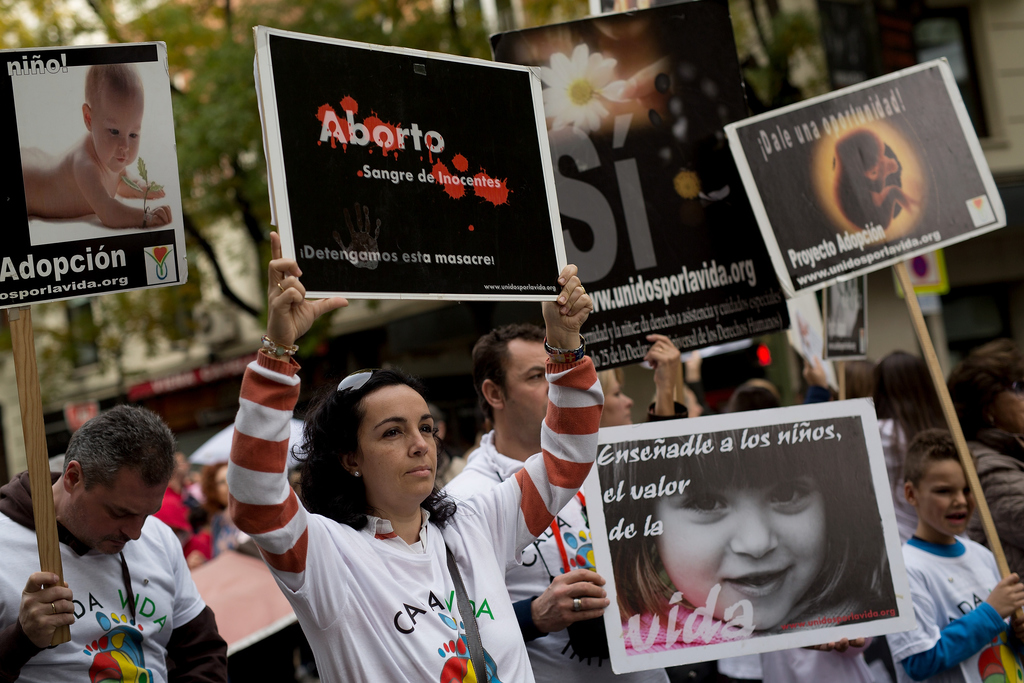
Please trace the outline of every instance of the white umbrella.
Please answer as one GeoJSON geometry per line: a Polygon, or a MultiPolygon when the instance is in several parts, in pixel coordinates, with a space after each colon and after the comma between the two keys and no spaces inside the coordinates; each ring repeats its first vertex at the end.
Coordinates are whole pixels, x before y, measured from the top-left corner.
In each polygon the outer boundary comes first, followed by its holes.
{"type": "MultiPolygon", "coordinates": [[[[198,448],[189,458],[190,463],[198,465],[209,465],[228,462],[234,430],[234,425],[232,424],[217,433],[198,448]]],[[[293,418],[290,421],[290,431],[288,455],[288,468],[290,469],[299,465],[294,452],[295,448],[303,443],[302,435],[304,424],[301,420],[293,418]]]]}

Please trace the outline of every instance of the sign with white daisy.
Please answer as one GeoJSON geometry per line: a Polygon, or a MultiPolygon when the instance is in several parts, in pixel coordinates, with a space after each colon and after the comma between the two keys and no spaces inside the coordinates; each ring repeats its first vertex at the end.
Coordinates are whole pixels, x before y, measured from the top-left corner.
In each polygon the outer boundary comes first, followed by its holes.
{"type": "Polygon", "coordinates": [[[544,107],[567,259],[577,265],[595,305],[587,337],[588,351],[597,366],[604,369],[640,362],[652,344],[651,334],[667,335],[680,350],[694,350],[788,328],[788,313],[757,225],[725,142],[724,125],[747,115],[726,0],[698,1],[502,34],[491,38],[496,60],[540,67],[544,107]]]}
{"type": "Polygon", "coordinates": [[[309,297],[390,298],[481,300],[555,300],[557,273],[566,263],[544,122],[540,78],[527,68],[441,54],[338,40],[257,27],[257,86],[263,122],[274,221],[281,233],[284,256],[298,260],[309,297]]]}

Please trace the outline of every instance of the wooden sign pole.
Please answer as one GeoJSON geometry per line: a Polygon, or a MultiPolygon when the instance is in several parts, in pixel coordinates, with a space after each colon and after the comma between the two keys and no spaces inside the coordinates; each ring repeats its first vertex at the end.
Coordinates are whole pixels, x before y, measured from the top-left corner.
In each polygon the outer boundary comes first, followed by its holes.
{"type": "Polygon", "coordinates": [[[969,486],[977,504],[977,511],[981,518],[989,548],[995,557],[1001,577],[1011,574],[991,516],[989,508],[979,481],[974,462],[968,448],[938,359],[905,263],[900,262],[892,266],[905,295],[905,300],[932,379],[942,407],[943,413],[956,446],[969,486]]]}
{"type": "Polygon", "coordinates": [[[840,360],[836,362],[837,377],[838,387],[838,400],[846,400],[846,380],[845,365],[846,361],[840,360]]]}
{"type": "MultiPolygon", "coordinates": [[[[8,309],[23,430],[41,570],[54,573],[63,579],[62,563],[59,545],[44,425],[40,385],[37,366],[30,306],[8,309]]],[[[50,645],[56,645],[70,641],[70,626],[60,626],[55,632],[50,645]]]]}

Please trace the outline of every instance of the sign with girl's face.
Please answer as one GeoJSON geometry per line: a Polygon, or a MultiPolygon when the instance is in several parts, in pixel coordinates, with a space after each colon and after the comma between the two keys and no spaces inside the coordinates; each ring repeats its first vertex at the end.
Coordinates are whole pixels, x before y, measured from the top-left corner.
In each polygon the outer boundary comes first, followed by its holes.
{"type": "Polygon", "coordinates": [[[585,485],[598,572],[608,580],[611,605],[604,616],[613,668],[618,673],[664,667],[906,630],[915,626],[873,406],[867,399],[602,429],[596,467],[585,485]]]}

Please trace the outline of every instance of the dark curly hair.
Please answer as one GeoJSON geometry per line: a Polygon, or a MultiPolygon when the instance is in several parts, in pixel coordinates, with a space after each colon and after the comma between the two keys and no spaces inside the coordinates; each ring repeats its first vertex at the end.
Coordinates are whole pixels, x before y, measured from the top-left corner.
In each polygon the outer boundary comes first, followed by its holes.
{"type": "MultiPolygon", "coordinates": [[[[303,446],[295,448],[296,457],[301,463],[301,499],[307,510],[358,529],[365,527],[370,510],[363,480],[350,474],[342,465],[342,456],[357,450],[357,432],[364,415],[363,398],[381,388],[401,385],[408,386],[424,397],[425,389],[419,381],[399,371],[384,369],[375,371],[362,387],[339,392],[334,385],[326,385],[317,391],[306,412],[303,446]]],[[[438,489],[436,482],[433,491],[420,505],[429,512],[432,522],[442,528],[456,511],[456,503],[438,489]]],[[[441,450],[441,441],[434,435],[437,451],[441,450]]]]}
{"type": "Polygon", "coordinates": [[[1013,383],[1024,380],[1024,357],[1011,339],[997,339],[973,350],[952,372],[948,380],[948,387],[966,439],[978,441],[1003,453],[1020,453],[1020,446],[1014,435],[993,426],[987,414],[1000,393],[1012,390],[1013,383]]]}

